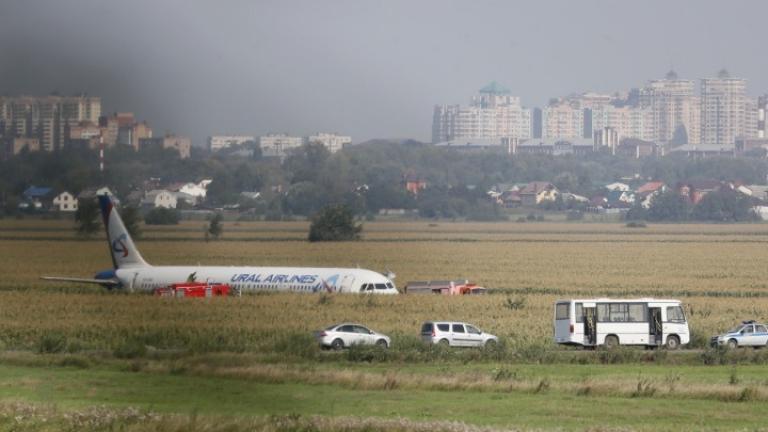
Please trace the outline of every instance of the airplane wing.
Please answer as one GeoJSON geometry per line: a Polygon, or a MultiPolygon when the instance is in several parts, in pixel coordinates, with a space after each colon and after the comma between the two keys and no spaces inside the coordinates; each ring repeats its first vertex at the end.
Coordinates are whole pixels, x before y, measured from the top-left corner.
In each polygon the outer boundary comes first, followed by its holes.
{"type": "Polygon", "coordinates": [[[103,279],[81,278],[67,277],[45,276],[41,276],[41,279],[51,281],[56,281],[78,283],[89,283],[110,286],[116,286],[120,284],[120,282],[112,279],[103,279]]]}

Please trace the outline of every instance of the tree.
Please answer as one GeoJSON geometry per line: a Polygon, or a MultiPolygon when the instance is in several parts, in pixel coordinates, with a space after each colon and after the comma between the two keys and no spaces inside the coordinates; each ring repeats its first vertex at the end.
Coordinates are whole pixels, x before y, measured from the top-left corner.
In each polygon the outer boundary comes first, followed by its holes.
{"type": "Polygon", "coordinates": [[[136,206],[128,205],[122,209],[121,213],[121,217],[126,228],[128,232],[132,237],[137,238],[141,237],[141,231],[140,229],[141,215],[139,210],[136,206]]]}
{"type": "Polygon", "coordinates": [[[325,207],[313,217],[310,227],[308,239],[310,242],[323,241],[343,241],[358,240],[363,225],[355,224],[353,212],[346,205],[332,205],[325,207]]]}
{"type": "Polygon", "coordinates": [[[79,200],[77,211],[75,213],[76,231],[79,236],[85,237],[89,237],[95,234],[100,228],[101,224],[99,220],[100,211],[98,201],[94,198],[83,198],[79,200]]]}
{"type": "Polygon", "coordinates": [[[296,214],[309,216],[317,212],[322,208],[324,204],[330,201],[328,196],[324,188],[317,184],[310,182],[303,181],[290,186],[285,195],[283,203],[285,211],[296,214]]]}
{"type": "Polygon", "coordinates": [[[673,147],[676,147],[681,145],[688,144],[688,136],[687,131],[685,126],[681,124],[682,125],[678,125],[673,134],[673,136],[670,142],[673,147]]]}
{"type": "Polygon", "coordinates": [[[211,236],[217,240],[223,233],[223,227],[221,223],[222,219],[222,215],[220,213],[216,213],[211,219],[208,227],[206,233],[206,240],[211,236]]]}
{"type": "Polygon", "coordinates": [[[146,214],[144,219],[147,225],[175,225],[179,223],[180,217],[179,212],[173,209],[160,207],[153,209],[146,214]]]}
{"type": "Polygon", "coordinates": [[[648,220],[653,221],[684,221],[688,219],[690,214],[690,205],[686,199],[675,192],[670,190],[659,195],[654,198],[651,205],[648,210],[647,215],[648,220]]]}
{"type": "Polygon", "coordinates": [[[702,221],[729,222],[755,221],[758,217],[752,209],[752,204],[750,198],[732,189],[724,189],[711,192],[704,196],[701,200],[694,208],[692,214],[693,219],[702,221]]]}

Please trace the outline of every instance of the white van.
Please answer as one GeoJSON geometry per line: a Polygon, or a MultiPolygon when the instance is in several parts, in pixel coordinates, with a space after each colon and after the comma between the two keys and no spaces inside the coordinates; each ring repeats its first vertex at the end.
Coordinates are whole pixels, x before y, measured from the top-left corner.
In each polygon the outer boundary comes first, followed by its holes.
{"type": "Polygon", "coordinates": [[[648,298],[636,299],[601,299],[585,299],[557,300],[554,305],[554,326],[555,342],[559,344],[577,345],[592,347],[604,345],[610,348],[620,345],[664,346],[669,349],[674,350],[690,341],[689,327],[680,301],[648,298]]]}
{"type": "Polygon", "coordinates": [[[452,322],[444,321],[436,322],[428,321],[423,324],[421,330],[421,336],[423,341],[434,344],[441,344],[446,346],[475,347],[493,346],[498,342],[498,338],[491,334],[485,333],[473,325],[461,322],[452,322]]]}

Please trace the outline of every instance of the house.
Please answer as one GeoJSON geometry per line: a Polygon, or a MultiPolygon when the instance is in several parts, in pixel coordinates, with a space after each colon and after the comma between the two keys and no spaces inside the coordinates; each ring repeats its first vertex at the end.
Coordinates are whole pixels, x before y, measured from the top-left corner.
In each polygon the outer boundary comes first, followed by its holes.
{"type": "Polygon", "coordinates": [[[749,185],[745,187],[751,192],[748,195],[764,202],[768,201],[768,186],[764,185],[749,185]]]}
{"type": "Polygon", "coordinates": [[[502,193],[500,198],[503,205],[508,208],[513,208],[518,207],[522,205],[522,199],[520,195],[520,191],[516,189],[511,189],[502,193]]]}
{"type": "Polygon", "coordinates": [[[619,182],[615,182],[607,185],[605,185],[605,188],[610,191],[629,191],[630,189],[629,185],[624,183],[619,182]]]}
{"type": "Polygon", "coordinates": [[[608,193],[606,197],[606,202],[608,206],[613,208],[620,207],[631,207],[635,202],[635,193],[629,191],[617,190],[613,190],[608,193]]]}
{"type": "Polygon", "coordinates": [[[709,193],[720,189],[725,185],[720,181],[712,179],[694,179],[679,182],[676,189],[679,195],[687,199],[689,203],[696,205],[709,193]]]}
{"type": "Polygon", "coordinates": [[[486,192],[486,194],[490,200],[496,204],[501,205],[503,205],[503,202],[501,198],[502,194],[502,193],[495,190],[490,190],[486,192]]]}
{"type": "Polygon", "coordinates": [[[656,196],[666,191],[666,186],[663,182],[657,181],[652,181],[644,184],[637,188],[635,192],[635,201],[640,203],[643,208],[649,208],[656,196]]]}
{"type": "Polygon", "coordinates": [[[204,200],[206,196],[207,192],[207,188],[212,180],[207,179],[197,183],[186,183],[177,191],[187,194],[196,198],[200,201],[204,200]]]}
{"type": "Polygon", "coordinates": [[[652,181],[644,184],[637,188],[635,192],[638,194],[661,193],[666,190],[666,186],[663,182],[657,181],[652,181]]]}
{"type": "Polygon", "coordinates": [[[257,191],[252,192],[246,191],[244,191],[240,193],[240,197],[247,199],[256,201],[260,199],[261,197],[261,193],[257,191]]]}
{"type": "Polygon", "coordinates": [[[67,191],[65,191],[53,198],[52,205],[53,203],[52,209],[62,212],[72,212],[77,211],[78,207],[78,201],[76,197],[72,194],[67,191]]]}
{"type": "Polygon", "coordinates": [[[589,203],[589,199],[586,197],[571,193],[565,192],[561,194],[561,196],[564,202],[571,203],[589,203]]]}
{"type": "Polygon", "coordinates": [[[199,202],[199,198],[183,192],[172,192],[176,199],[177,205],[182,202],[186,203],[190,206],[196,206],[199,202]]]}
{"type": "Polygon", "coordinates": [[[167,190],[152,190],[147,193],[141,203],[143,208],[160,208],[175,209],[177,206],[177,198],[175,194],[167,190]]]}
{"type": "Polygon", "coordinates": [[[589,206],[595,208],[599,209],[601,208],[605,208],[608,206],[608,202],[606,197],[602,195],[598,195],[591,197],[589,201],[589,206]]]}
{"type": "Polygon", "coordinates": [[[552,183],[546,182],[529,182],[519,193],[522,206],[535,206],[544,201],[555,201],[559,193],[556,187],[552,183]]]}
{"type": "Polygon", "coordinates": [[[417,196],[420,190],[426,189],[427,185],[426,181],[414,175],[407,175],[404,180],[405,184],[405,189],[412,194],[417,196]]]}
{"type": "Polygon", "coordinates": [[[47,210],[52,205],[53,189],[49,187],[45,187],[29,186],[23,193],[23,199],[21,203],[19,203],[19,209],[26,210],[47,210]]]}

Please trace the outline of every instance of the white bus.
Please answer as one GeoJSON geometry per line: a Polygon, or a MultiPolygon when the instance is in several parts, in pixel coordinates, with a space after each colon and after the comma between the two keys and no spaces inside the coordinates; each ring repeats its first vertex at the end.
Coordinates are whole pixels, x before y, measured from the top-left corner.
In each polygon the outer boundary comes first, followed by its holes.
{"type": "Polygon", "coordinates": [[[688,325],[680,301],[674,300],[645,298],[639,299],[577,299],[556,301],[554,307],[554,324],[555,342],[559,344],[578,345],[589,347],[604,345],[609,348],[622,345],[664,346],[669,349],[677,349],[680,345],[689,343],[690,337],[688,325]]]}

